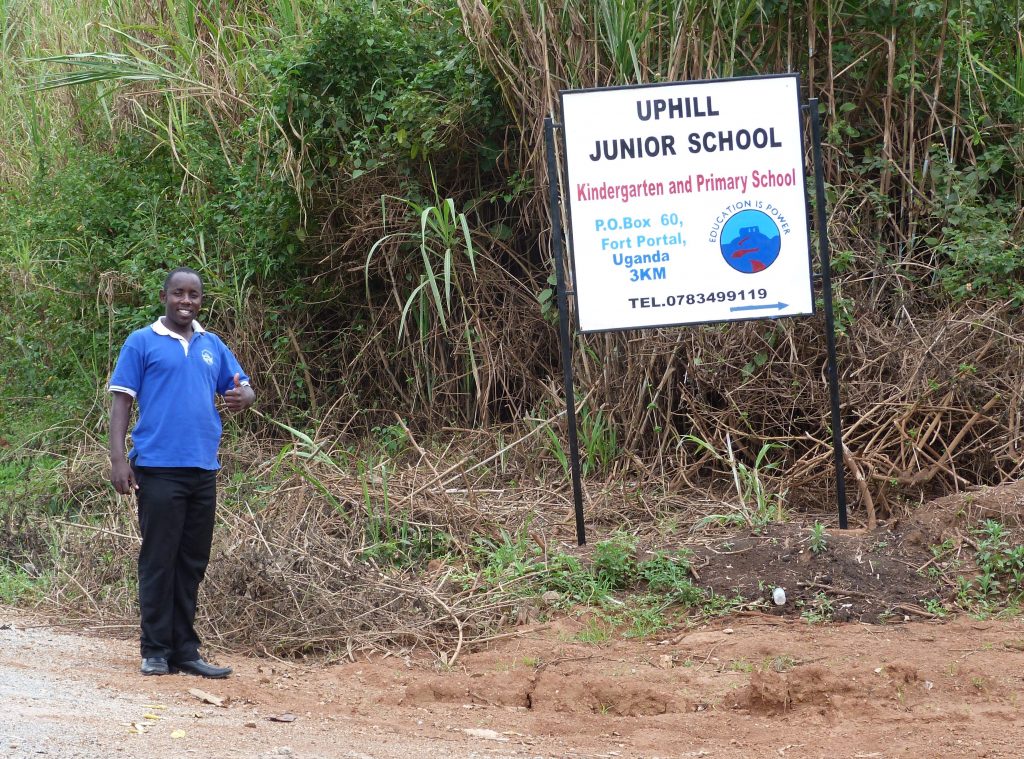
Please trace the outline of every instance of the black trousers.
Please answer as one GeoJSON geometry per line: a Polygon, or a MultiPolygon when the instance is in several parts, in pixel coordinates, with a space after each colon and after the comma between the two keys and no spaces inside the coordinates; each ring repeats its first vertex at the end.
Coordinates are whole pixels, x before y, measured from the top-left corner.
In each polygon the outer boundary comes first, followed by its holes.
{"type": "Polygon", "coordinates": [[[141,615],[141,656],[145,658],[162,657],[174,662],[189,661],[198,658],[199,638],[194,629],[198,591],[209,561],[216,507],[216,471],[190,468],[133,467],[138,485],[137,496],[142,545],[138,562],[139,599],[141,615]]]}

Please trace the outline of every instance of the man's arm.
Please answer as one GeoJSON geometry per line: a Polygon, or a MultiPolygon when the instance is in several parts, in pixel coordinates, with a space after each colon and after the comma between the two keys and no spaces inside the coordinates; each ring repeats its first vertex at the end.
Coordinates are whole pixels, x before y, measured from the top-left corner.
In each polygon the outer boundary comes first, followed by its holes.
{"type": "Polygon", "coordinates": [[[111,468],[111,481],[115,489],[119,494],[126,495],[138,489],[132,470],[126,459],[125,442],[131,409],[134,401],[133,397],[126,393],[114,391],[113,394],[110,418],[109,445],[111,468]]]}

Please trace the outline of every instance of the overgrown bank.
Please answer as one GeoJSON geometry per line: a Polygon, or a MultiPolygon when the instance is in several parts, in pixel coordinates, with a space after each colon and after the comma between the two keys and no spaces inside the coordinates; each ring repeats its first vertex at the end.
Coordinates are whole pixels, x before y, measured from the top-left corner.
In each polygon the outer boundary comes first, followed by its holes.
{"type": "MultiPolygon", "coordinates": [[[[163,269],[183,262],[198,267],[208,280],[208,321],[229,337],[260,386],[262,418],[239,430],[227,463],[239,509],[291,504],[274,525],[286,539],[309,512],[346,515],[330,527],[377,557],[382,572],[416,572],[450,553],[473,565],[473,540],[519,534],[529,513],[558,524],[566,516],[557,336],[552,321],[541,125],[560,88],[794,71],[824,107],[831,240],[838,282],[846,441],[866,489],[851,492],[856,519],[864,514],[866,492],[881,517],[906,514],[925,497],[1020,476],[1023,355],[1018,312],[1022,300],[1023,91],[1019,9],[980,3],[878,9],[868,2],[833,6],[810,13],[780,3],[375,3],[347,0],[340,3],[138,4],[114,11],[84,2],[46,14],[32,1],[4,5],[0,104],[0,268],[4,518],[10,526],[3,559],[13,577],[26,561],[60,568],[75,534],[94,536],[82,549],[113,584],[108,598],[81,592],[77,599],[126,608],[132,594],[114,581],[130,573],[124,546],[101,549],[103,530],[126,534],[125,510],[104,485],[105,379],[122,336],[146,319],[163,269]],[[426,487],[410,486],[396,515],[389,474],[411,466],[426,487]],[[500,491],[521,508],[504,510],[474,492],[500,491]]],[[[683,507],[707,492],[738,509],[821,514],[833,497],[821,322],[809,319],[578,338],[575,352],[590,518],[600,532],[654,521],[682,531],[702,516],[683,507]],[[732,497],[733,470],[748,472],[762,490],[732,497]]],[[[437,610],[428,594],[408,602],[437,610]]]]}

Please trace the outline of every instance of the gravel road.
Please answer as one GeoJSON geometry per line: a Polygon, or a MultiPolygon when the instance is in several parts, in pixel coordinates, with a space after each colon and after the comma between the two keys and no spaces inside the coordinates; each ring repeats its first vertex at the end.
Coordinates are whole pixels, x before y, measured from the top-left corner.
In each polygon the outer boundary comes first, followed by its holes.
{"type": "MultiPolygon", "coordinates": [[[[230,759],[236,757],[267,759],[407,759],[411,756],[452,757],[523,757],[526,753],[499,754],[483,740],[479,752],[463,734],[456,740],[433,740],[412,735],[397,735],[393,729],[356,718],[319,719],[306,714],[290,715],[292,721],[273,722],[274,704],[262,703],[258,709],[246,697],[230,699],[226,709],[203,704],[190,690],[198,689],[215,695],[229,681],[209,681],[183,675],[144,678],[137,673],[137,643],[52,628],[24,619],[19,613],[0,608],[0,757],[15,759],[129,757],[169,759],[230,759]]],[[[257,678],[259,664],[224,659],[237,669],[233,684],[240,685],[248,678],[257,678]]]]}

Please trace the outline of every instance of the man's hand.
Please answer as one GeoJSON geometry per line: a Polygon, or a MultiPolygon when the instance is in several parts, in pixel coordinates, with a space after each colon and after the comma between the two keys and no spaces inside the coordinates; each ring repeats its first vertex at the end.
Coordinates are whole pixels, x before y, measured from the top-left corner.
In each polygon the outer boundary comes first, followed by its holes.
{"type": "Polygon", "coordinates": [[[122,459],[118,461],[112,461],[111,470],[111,481],[117,493],[124,495],[130,494],[137,490],[139,486],[135,479],[134,474],[128,462],[122,459]]]}
{"type": "Polygon", "coordinates": [[[232,412],[239,412],[251,406],[255,400],[255,393],[249,385],[240,385],[240,374],[236,372],[233,378],[234,387],[228,390],[224,395],[225,402],[228,408],[232,412]]]}

